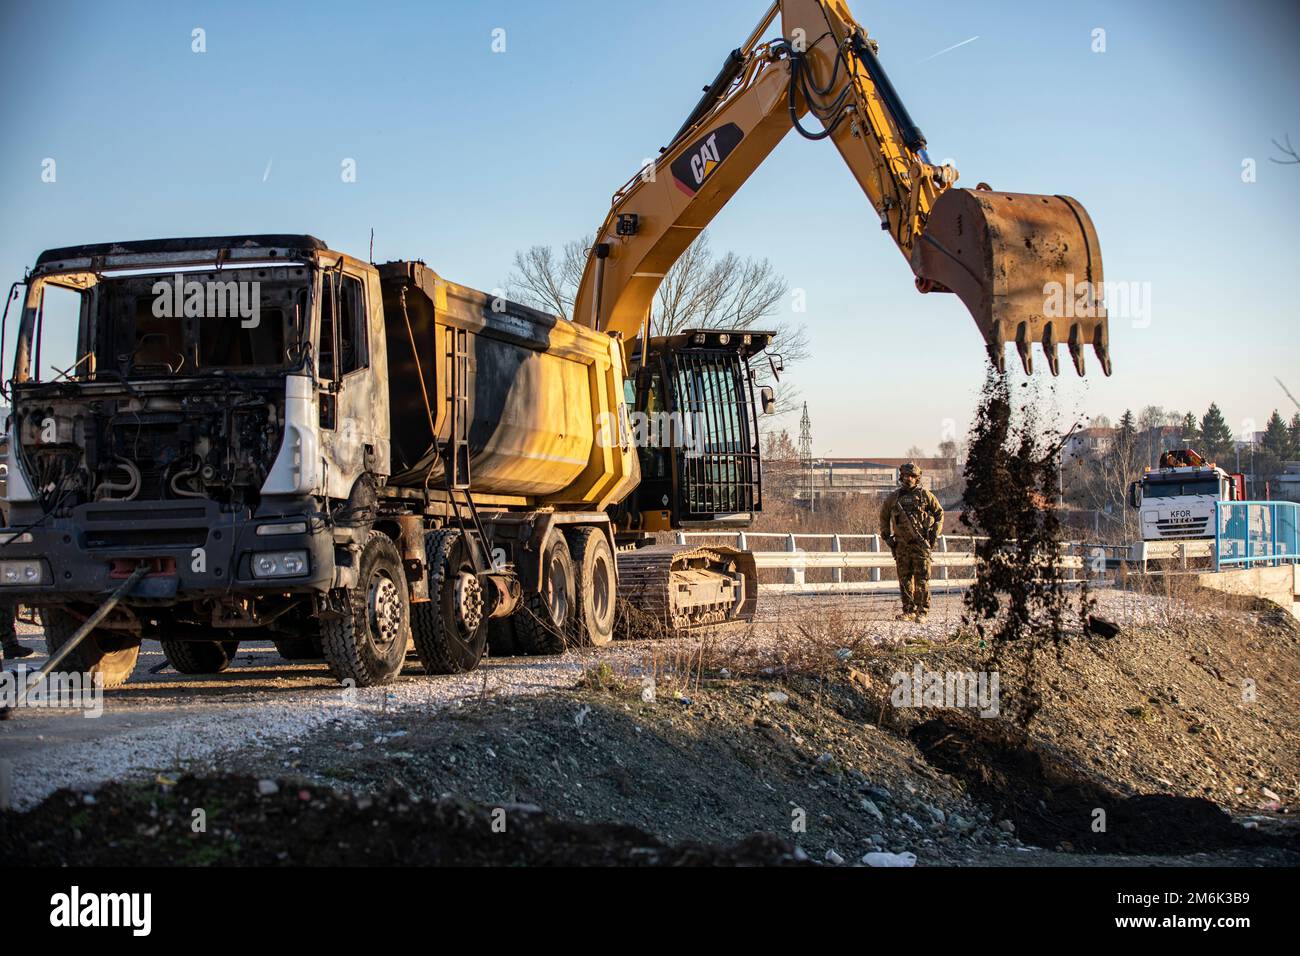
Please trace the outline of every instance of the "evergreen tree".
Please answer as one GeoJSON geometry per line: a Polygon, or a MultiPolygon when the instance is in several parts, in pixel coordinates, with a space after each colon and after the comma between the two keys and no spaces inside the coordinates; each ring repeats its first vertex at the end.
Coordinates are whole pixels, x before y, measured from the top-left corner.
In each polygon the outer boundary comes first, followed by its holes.
{"type": "Polygon", "coordinates": [[[1200,432],[1196,416],[1190,410],[1183,418],[1180,426],[1182,442],[1187,447],[1194,446],[1200,439],[1200,432]]]}
{"type": "Polygon", "coordinates": [[[1210,461],[1225,458],[1234,450],[1234,440],[1232,432],[1226,423],[1216,403],[1212,403],[1203,417],[1200,424],[1202,452],[1210,461]]]}
{"type": "Polygon", "coordinates": [[[1286,459],[1290,452],[1290,436],[1286,424],[1275,408],[1266,424],[1264,435],[1261,442],[1262,446],[1278,459],[1286,459]]]}
{"type": "Polygon", "coordinates": [[[1297,412],[1292,418],[1288,427],[1289,437],[1288,460],[1300,459],[1300,412],[1297,412]]]}
{"type": "Polygon", "coordinates": [[[1118,460],[1127,461],[1134,457],[1137,440],[1137,431],[1135,418],[1131,410],[1126,409],[1121,417],[1114,440],[1114,449],[1118,460]]]}

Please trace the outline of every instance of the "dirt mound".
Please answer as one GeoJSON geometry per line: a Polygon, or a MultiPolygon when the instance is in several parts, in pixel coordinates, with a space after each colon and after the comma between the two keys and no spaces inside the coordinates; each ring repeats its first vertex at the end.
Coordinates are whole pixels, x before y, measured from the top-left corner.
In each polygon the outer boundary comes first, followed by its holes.
{"type": "Polygon", "coordinates": [[[1267,608],[1112,592],[1100,596],[1102,610],[1125,624],[1115,639],[1068,636],[1057,652],[1039,656],[1041,708],[1027,729],[1004,716],[977,718],[970,710],[893,702],[893,682],[919,665],[932,672],[968,672],[988,655],[975,636],[910,647],[853,643],[853,631],[822,612],[808,627],[820,643],[797,650],[783,645],[780,661],[700,647],[631,672],[600,665],[585,671],[572,689],[524,697],[481,693],[452,706],[340,715],[292,742],[244,746],[197,765],[160,764],[161,782],[113,785],[91,796],[63,791],[27,815],[0,815],[0,857],[19,863],[636,863],[755,863],[804,861],[857,863],[868,850],[916,853],[919,864],[1094,865],[1145,864],[1296,865],[1300,857],[1294,836],[1300,725],[1291,690],[1300,680],[1300,636],[1267,608]],[[206,813],[206,832],[193,831],[195,809],[206,813]],[[275,792],[259,793],[258,780],[278,780],[275,792]],[[492,829],[497,810],[504,812],[505,833],[492,829]],[[1100,808],[1106,829],[1093,830],[1100,808]]]}
{"type": "Polygon", "coordinates": [[[525,804],[488,808],[450,799],[422,801],[403,793],[351,796],[326,789],[281,785],[246,777],[184,778],[174,785],[109,785],[91,796],[60,790],[27,814],[0,813],[0,854],[12,865],[238,865],[242,866],[355,865],[598,865],[677,866],[796,865],[806,860],[788,843],[761,833],[724,847],[687,842],[670,845],[630,825],[565,823],[525,804]]]}

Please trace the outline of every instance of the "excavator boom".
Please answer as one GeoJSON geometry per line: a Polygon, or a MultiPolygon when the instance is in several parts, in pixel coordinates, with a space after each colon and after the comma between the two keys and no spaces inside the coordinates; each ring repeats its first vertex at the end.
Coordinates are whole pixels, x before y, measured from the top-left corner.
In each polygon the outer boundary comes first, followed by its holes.
{"type": "Polygon", "coordinates": [[[877,47],[841,0],[776,0],[744,45],[733,51],[669,146],[618,191],[590,252],[575,304],[575,321],[636,337],[645,324],[655,293],[670,267],[792,128],[808,139],[831,139],[866,195],[883,230],[888,232],[910,265],[919,291],[953,293],[966,305],[984,337],[991,359],[1002,369],[1006,344],[1014,343],[1027,372],[1032,370],[1032,345],[1041,344],[1053,375],[1059,371],[1058,345],[1066,343],[1078,374],[1084,374],[1084,346],[1091,345],[1106,375],[1111,373],[1101,257],[1095,229],[1082,205],[1070,197],[995,192],[982,184],[974,190],[956,189],[957,170],[930,162],[923,133],[908,113],[878,58],[877,47]],[[780,15],[781,37],[762,42],[780,15]],[[822,128],[804,126],[810,112],[822,128]]]}

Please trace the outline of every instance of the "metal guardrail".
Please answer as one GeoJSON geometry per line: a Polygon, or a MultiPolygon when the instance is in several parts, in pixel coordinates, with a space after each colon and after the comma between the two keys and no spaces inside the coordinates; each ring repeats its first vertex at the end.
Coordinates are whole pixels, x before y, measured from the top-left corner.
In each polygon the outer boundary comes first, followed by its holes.
{"type": "Polygon", "coordinates": [[[1280,501],[1220,502],[1215,503],[1215,532],[1213,555],[1216,569],[1261,566],[1275,566],[1300,563],[1300,503],[1280,501]]]}
{"type": "MultiPolygon", "coordinates": [[[[1131,544],[1063,543],[1061,565],[1069,580],[1087,579],[1100,582],[1122,567],[1141,574],[1189,571],[1194,561],[1204,561],[1216,570],[1264,564],[1300,564],[1300,504],[1288,502],[1221,502],[1216,505],[1216,538],[1144,541],[1131,544]],[[1160,561],[1173,563],[1155,571],[1148,563],[1160,561]]],[[[883,578],[882,571],[894,569],[894,561],[878,534],[694,531],[676,533],[677,543],[706,539],[753,552],[758,569],[786,571],[782,582],[762,584],[765,590],[791,593],[868,593],[893,591],[898,582],[883,578]],[[830,582],[808,582],[807,571],[829,570],[830,582]],[[866,580],[845,580],[845,571],[866,570],[866,580]],[[851,550],[850,545],[865,541],[865,549],[851,550]],[[768,542],[779,542],[779,547],[762,549],[768,542]]],[[[941,535],[932,554],[932,591],[960,591],[974,583],[975,544],[987,538],[968,535],[941,535]]]]}
{"type": "MultiPolygon", "coordinates": [[[[725,541],[740,549],[753,551],[757,568],[785,570],[785,581],[761,585],[764,590],[791,593],[867,593],[892,591],[897,588],[896,580],[882,578],[882,571],[894,569],[894,559],[877,534],[803,534],[776,532],[700,532],[676,532],[677,543],[686,544],[692,539],[712,539],[716,544],[725,541]],[[829,568],[831,581],[827,582],[807,582],[806,571],[829,568]],[[845,580],[844,571],[858,569],[867,570],[867,580],[845,580]],[[760,550],[754,546],[774,539],[782,542],[780,550],[760,550]],[[849,542],[867,542],[867,550],[845,550],[849,542]],[[800,547],[800,542],[816,542],[826,549],[810,550],[800,547]]],[[[966,535],[942,535],[932,553],[931,591],[958,591],[974,583],[973,575],[954,574],[954,569],[975,569],[975,543],[986,538],[966,535]]],[[[1070,580],[1100,577],[1113,568],[1115,559],[1110,552],[1128,552],[1122,547],[1070,543],[1063,546],[1061,565],[1070,580]]]]}

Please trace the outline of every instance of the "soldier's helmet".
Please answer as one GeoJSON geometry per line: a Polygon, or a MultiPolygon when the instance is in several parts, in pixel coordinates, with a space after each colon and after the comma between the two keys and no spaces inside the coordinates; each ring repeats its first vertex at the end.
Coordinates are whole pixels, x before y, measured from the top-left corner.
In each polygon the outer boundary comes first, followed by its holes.
{"type": "Polygon", "coordinates": [[[899,469],[898,473],[900,482],[904,477],[913,477],[920,479],[922,472],[920,467],[913,463],[909,462],[902,465],[899,469]]]}

